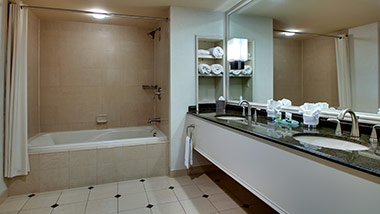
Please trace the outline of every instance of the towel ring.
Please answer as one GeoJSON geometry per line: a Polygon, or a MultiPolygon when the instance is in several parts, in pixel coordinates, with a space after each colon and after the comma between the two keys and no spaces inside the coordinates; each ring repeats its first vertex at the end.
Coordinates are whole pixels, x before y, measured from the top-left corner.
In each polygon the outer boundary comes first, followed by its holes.
{"type": "Polygon", "coordinates": [[[189,138],[192,139],[192,130],[191,129],[195,129],[195,125],[194,124],[190,124],[192,125],[187,126],[186,131],[186,136],[187,136],[191,137],[189,138]],[[190,132],[189,131],[190,128],[190,132]],[[188,134],[190,133],[190,135],[188,134]]]}

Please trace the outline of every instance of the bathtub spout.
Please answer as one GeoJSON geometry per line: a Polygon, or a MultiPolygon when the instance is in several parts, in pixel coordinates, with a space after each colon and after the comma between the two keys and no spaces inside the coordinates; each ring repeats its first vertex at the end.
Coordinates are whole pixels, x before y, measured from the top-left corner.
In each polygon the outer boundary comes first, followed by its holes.
{"type": "Polygon", "coordinates": [[[159,118],[152,118],[148,120],[148,123],[152,124],[150,123],[154,122],[159,122],[162,120],[159,118]]]}

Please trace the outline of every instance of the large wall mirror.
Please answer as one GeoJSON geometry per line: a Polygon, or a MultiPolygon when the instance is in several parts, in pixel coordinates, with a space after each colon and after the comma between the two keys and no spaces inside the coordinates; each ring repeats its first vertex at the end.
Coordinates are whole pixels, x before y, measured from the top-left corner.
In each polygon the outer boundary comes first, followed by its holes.
{"type": "Polygon", "coordinates": [[[380,0],[335,0],[331,1],[295,0],[254,0],[228,15],[227,56],[229,67],[227,88],[229,101],[244,99],[259,103],[263,103],[272,98],[276,100],[284,98],[291,100],[293,105],[298,106],[306,103],[327,102],[332,109],[342,109],[348,107],[360,112],[377,113],[380,105],[380,0]]]}

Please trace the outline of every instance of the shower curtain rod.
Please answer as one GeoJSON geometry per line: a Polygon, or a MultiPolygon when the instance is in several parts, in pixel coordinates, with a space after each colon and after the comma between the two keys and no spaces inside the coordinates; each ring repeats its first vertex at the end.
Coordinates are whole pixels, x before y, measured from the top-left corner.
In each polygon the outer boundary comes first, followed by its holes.
{"type": "Polygon", "coordinates": [[[118,17],[127,18],[139,19],[150,20],[163,21],[168,22],[169,19],[167,18],[155,17],[144,16],[134,15],[122,14],[116,13],[100,12],[96,12],[81,10],[71,9],[59,8],[45,7],[26,5],[20,5],[21,9],[24,8],[38,9],[47,10],[52,10],[64,12],[68,12],[81,13],[93,15],[102,15],[118,17]]]}
{"type": "MultiPolygon", "coordinates": [[[[327,37],[340,38],[342,38],[342,35],[335,35],[319,34],[315,33],[299,32],[290,31],[282,30],[275,29],[272,31],[280,32],[289,33],[293,33],[303,35],[319,36],[327,37]]],[[[347,35],[343,35],[346,37],[347,37],[347,35]]]]}

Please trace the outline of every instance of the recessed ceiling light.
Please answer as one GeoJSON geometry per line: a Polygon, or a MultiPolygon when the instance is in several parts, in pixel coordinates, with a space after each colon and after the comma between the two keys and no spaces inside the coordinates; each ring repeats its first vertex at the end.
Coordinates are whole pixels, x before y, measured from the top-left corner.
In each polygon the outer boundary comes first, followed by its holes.
{"type": "Polygon", "coordinates": [[[109,16],[106,15],[101,13],[108,13],[107,11],[99,9],[92,9],[88,11],[98,13],[100,14],[92,14],[90,15],[97,19],[103,19],[109,16]]]}
{"type": "Polygon", "coordinates": [[[293,32],[283,32],[283,35],[289,37],[293,36],[296,34],[293,32]]]}

